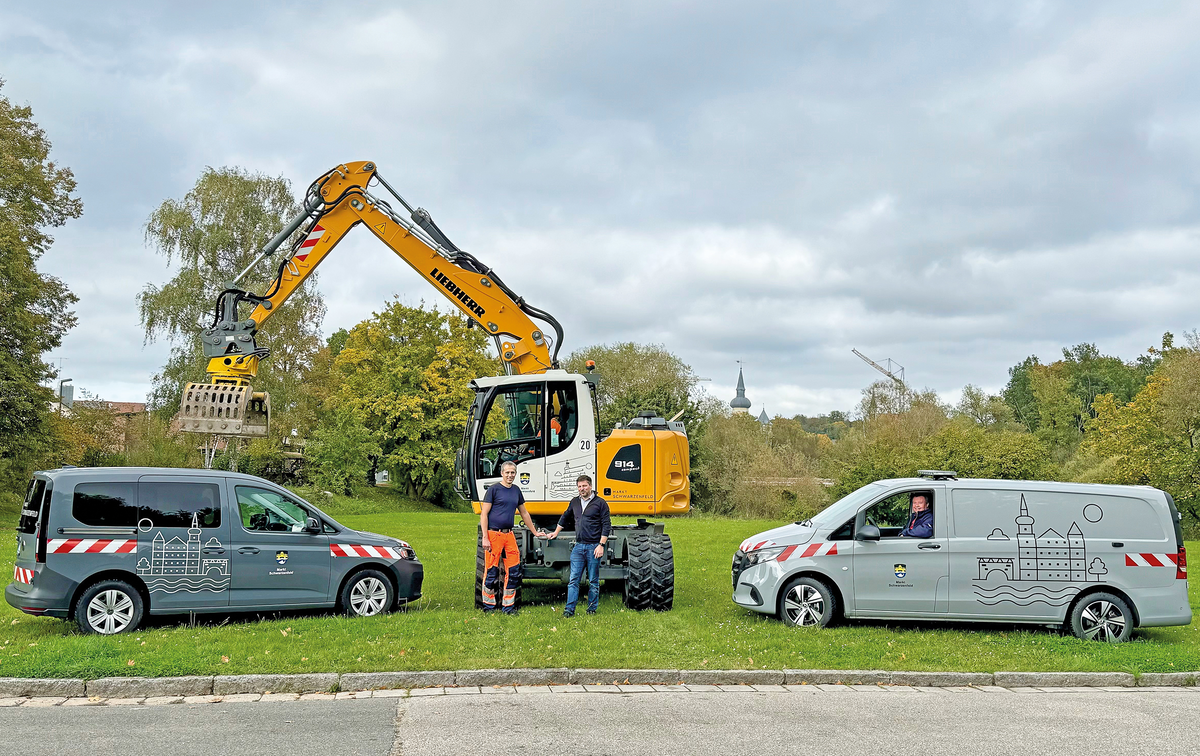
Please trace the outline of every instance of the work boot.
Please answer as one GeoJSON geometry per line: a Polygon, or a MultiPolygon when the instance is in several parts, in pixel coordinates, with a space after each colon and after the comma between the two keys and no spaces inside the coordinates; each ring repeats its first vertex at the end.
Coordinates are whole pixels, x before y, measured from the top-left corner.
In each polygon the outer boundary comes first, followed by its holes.
{"type": "Polygon", "coordinates": [[[563,618],[565,619],[573,617],[575,613],[574,611],[564,611],[562,615],[563,618]]]}
{"type": "Polygon", "coordinates": [[[514,616],[518,613],[515,607],[504,607],[502,610],[503,614],[510,616],[514,616]]]}
{"type": "Polygon", "coordinates": [[[483,605],[482,610],[485,614],[494,612],[497,608],[493,605],[489,606],[490,605],[483,605]]]}
{"type": "Polygon", "coordinates": [[[598,611],[594,609],[588,609],[586,613],[589,615],[595,615],[598,611]]]}

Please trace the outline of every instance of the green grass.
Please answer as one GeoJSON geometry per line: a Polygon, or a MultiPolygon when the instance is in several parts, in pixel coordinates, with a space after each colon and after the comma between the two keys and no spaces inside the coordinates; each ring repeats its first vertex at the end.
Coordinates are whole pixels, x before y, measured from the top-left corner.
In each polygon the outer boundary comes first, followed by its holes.
{"type": "MultiPolygon", "coordinates": [[[[1011,626],[856,622],[825,630],[796,630],[738,608],[730,600],[729,559],[743,538],[775,523],[692,517],[667,523],[675,544],[677,579],[675,610],[665,613],[624,611],[618,586],[604,590],[598,616],[560,617],[566,587],[555,584],[527,584],[526,605],[517,617],[484,615],[474,610],[472,597],[476,516],[399,502],[395,494],[375,491],[361,501],[313,497],[348,526],[401,537],[413,544],[426,569],[425,598],[404,612],[370,619],[350,619],[318,613],[293,613],[265,620],[246,615],[209,617],[190,627],[184,618],[155,618],[137,634],[118,637],[83,636],[69,622],[28,616],[0,605],[0,676],[26,677],[334,672],[512,667],[603,667],[717,669],[784,668],[879,669],[978,671],[1030,670],[1162,672],[1200,670],[1200,625],[1141,630],[1130,644],[1085,643],[1044,629],[1021,629],[1011,626]],[[372,508],[373,514],[342,514],[372,508]]],[[[11,576],[14,542],[1,539],[0,568],[11,576]]],[[[1194,579],[1190,593],[1193,611],[1200,615],[1200,592],[1194,579]]],[[[1191,542],[1189,552],[1200,555],[1200,543],[1191,542]]]]}

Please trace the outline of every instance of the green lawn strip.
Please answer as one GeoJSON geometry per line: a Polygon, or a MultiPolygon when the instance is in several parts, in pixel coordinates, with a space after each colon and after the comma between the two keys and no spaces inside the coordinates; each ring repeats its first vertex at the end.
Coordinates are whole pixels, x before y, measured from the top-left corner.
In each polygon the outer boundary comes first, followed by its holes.
{"type": "MultiPolygon", "coordinates": [[[[408,507],[409,511],[354,515],[342,513],[357,503],[333,498],[327,508],[348,526],[393,535],[412,543],[425,567],[424,599],[405,612],[363,620],[300,612],[260,621],[249,615],[204,617],[192,628],[181,617],[157,618],[135,635],[107,638],[80,635],[70,622],[27,616],[5,605],[0,608],[0,677],[80,677],[462,669],[498,667],[602,667],[716,669],[798,668],[957,671],[1110,671],[1151,672],[1200,670],[1200,625],[1140,630],[1132,643],[1114,645],[1082,642],[1045,629],[992,625],[856,622],[825,630],[795,630],[739,608],[730,601],[729,558],[743,539],[774,523],[692,517],[667,522],[675,545],[677,580],[675,610],[665,613],[624,611],[618,585],[603,591],[599,616],[562,619],[565,585],[527,583],[526,605],[517,617],[479,614],[473,607],[475,515],[408,507]]],[[[0,553],[0,569],[11,575],[14,546],[10,540],[0,553]]],[[[1192,610],[1200,615],[1200,589],[1191,581],[1192,610]]],[[[367,500],[360,505],[382,508],[389,500],[367,500]]],[[[1200,555],[1200,543],[1190,542],[1189,552],[1200,555]]]]}

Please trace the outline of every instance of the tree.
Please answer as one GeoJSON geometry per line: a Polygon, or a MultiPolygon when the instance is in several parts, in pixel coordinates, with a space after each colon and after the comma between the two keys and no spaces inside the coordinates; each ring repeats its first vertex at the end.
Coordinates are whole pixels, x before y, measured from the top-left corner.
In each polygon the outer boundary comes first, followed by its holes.
{"type": "Polygon", "coordinates": [[[356,486],[364,482],[372,463],[372,458],[378,457],[381,449],[353,410],[347,406],[341,406],[334,410],[323,424],[315,430],[306,450],[311,464],[311,477],[318,486],[346,495],[352,495],[356,486]]]}
{"type": "MultiPolygon", "coordinates": [[[[146,340],[166,337],[173,346],[169,360],[154,378],[151,406],[173,413],[177,407],[185,383],[204,380],[206,363],[199,339],[200,325],[213,322],[216,298],[230,280],[248,266],[266,244],[299,210],[287,180],[235,168],[206,169],[183,200],[166,199],[150,216],[145,227],[145,240],[176,267],[174,277],[164,285],[147,284],[137,298],[146,340]]],[[[254,389],[271,393],[274,435],[280,439],[296,426],[291,421],[305,373],[321,343],[318,331],[326,310],[313,273],[259,332],[258,345],[271,349],[271,356],[260,364],[254,389]]],[[[278,260],[260,264],[238,286],[261,294],[276,277],[278,260]]]]}
{"type": "Polygon", "coordinates": [[[927,469],[953,470],[963,477],[1027,480],[1038,480],[1053,477],[1055,471],[1050,449],[1045,442],[1029,432],[1009,429],[989,431],[978,425],[957,421],[948,424],[924,442],[915,455],[920,466],[927,469]]]}
{"type": "Polygon", "coordinates": [[[1036,356],[1030,356],[1008,370],[1009,376],[1009,382],[1001,393],[1001,397],[1011,409],[1017,421],[1032,431],[1038,428],[1039,417],[1036,399],[1030,386],[1030,374],[1034,368],[1040,366],[1040,362],[1036,356]]]}
{"type": "Polygon", "coordinates": [[[333,364],[339,380],[338,392],[329,401],[337,419],[348,407],[361,421],[379,450],[376,466],[393,471],[410,497],[431,500],[439,497],[449,481],[473,396],[468,384],[474,378],[499,374],[501,364],[488,353],[488,338],[481,329],[469,328],[467,319],[456,314],[445,314],[421,304],[411,308],[395,300],[380,313],[352,328],[333,364]]]}
{"type": "Polygon", "coordinates": [[[1082,450],[1106,460],[1107,478],[1102,482],[1150,485],[1170,492],[1187,518],[1186,524],[1192,531],[1200,526],[1200,359],[1200,353],[1190,350],[1174,350],[1167,355],[1145,385],[1130,402],[1122,404],[1111,394],[1098,396],[1095,403],[1096,415],[1089,423],[1082,450]]]}
{"type": "Polygon", "coordinates": [[[77,189],[71,170],[49,160],[51,145],[43,130],[34,122],[31,107],[18,107],[0,95],[0,306],[5,314],[0,320],[0,341],[5,345],[0,354],[0,486],[11,488],[19,483],[53,443],[48,443],[49,407],[53,393],[42,385],[57,373],[42,356],[60,345],[63,336],[76,322],[70,307],[78,300],[59,279],[37,272],[36,262],[54,243],[48,231],[82,215],[82,202],[71,194],[77,189]]]}
{"type": "Polygon", "coordinates": [[[1065,371],[1060,363],[1049,366],[1035,365],[1029,372],[1029,387],[1035,401],[1038,417],[1036,434],[1053,448],[1064,458],[1075,450],[1081,437],[1084,412],[1083,402],[1071,389],[1070,383],[1064,375],[1065,371]]]}
{"type": "Polygon", "coordinates": [[[995,430],[1014,429],[1018,428],[1012,408],[1000,397],[989,395],[977,386],[969,384],[963,389],[961,400],[953,412],[956,417],[961,417],[986,430],[995,430]]]}
{"type": "Polygon", "coordinates": [[[681,420],[686,424],[702,421],[715,408],[700,389],[691,367],[661,345],[648,345],[629,342],[620,342],[612,345],[595,345],[574,351],[564,361],[564,368],[573,373],[585,373],[587,360],[595,361],[598,379],[597,398],[600,409],[597,432],[609,432],[618,422],[626,422],[643,411],[652,411],[662,417],[671,418],[682,410],[681,420]]]}

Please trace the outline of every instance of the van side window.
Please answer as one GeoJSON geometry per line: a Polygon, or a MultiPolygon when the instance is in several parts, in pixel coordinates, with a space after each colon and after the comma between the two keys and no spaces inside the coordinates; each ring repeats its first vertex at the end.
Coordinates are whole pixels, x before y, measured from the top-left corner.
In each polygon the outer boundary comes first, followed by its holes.
{"type": "Polygon", "coordinates": [[[828,538],[832,541],[839,541],[852,540],[855,520],[856,519],[852,518],[835,530],[831,532],[828,538]]]}
{"type": "Polygon", "coordinates": [[[248,531],[261,532],[303,532],[309,513],[296,502],[274,491],[257,487],[237,486],[235,489],[242,526],[248,531]]]}
{"type": "Polygon", "coordinates": [[[22,507],[20,519],[18,525],[18,531],[27,534],[35,534],[43,497],[45,493],[47,483],[45,479],[34,478],[31,482],[27,492],[26,499],[22,507]]]}
{"type": "Polygon", "coordinates": [[[138,520],[134,484],[130,482],[105,482],[101,483],[83,483],[76,485],[73,496],[72,515],[74,519],[86,525],[101,527],[135,527],[138,520]]]}
{"type": "Polygon", "coordinates": [[[912,513],[911,504],[912,497],[919,494],[926,497],[932,511],[933,496],[931,491],[917,490],[894,494],[876,503],[866,510],[863,522],[876,525],[880,530],[881,538],[890,538],[899,537],[901,532],[908,523],[912,513]]]}
{"type": "Polygon", "coordinates": [[[164,482],[144,482],[139,482],[139,519],[148,519],[154,528],[191,528],[194,516],[201,528],[215,528],[220,526],[220,490],[218,484],[208,483],[164,482]]]}

